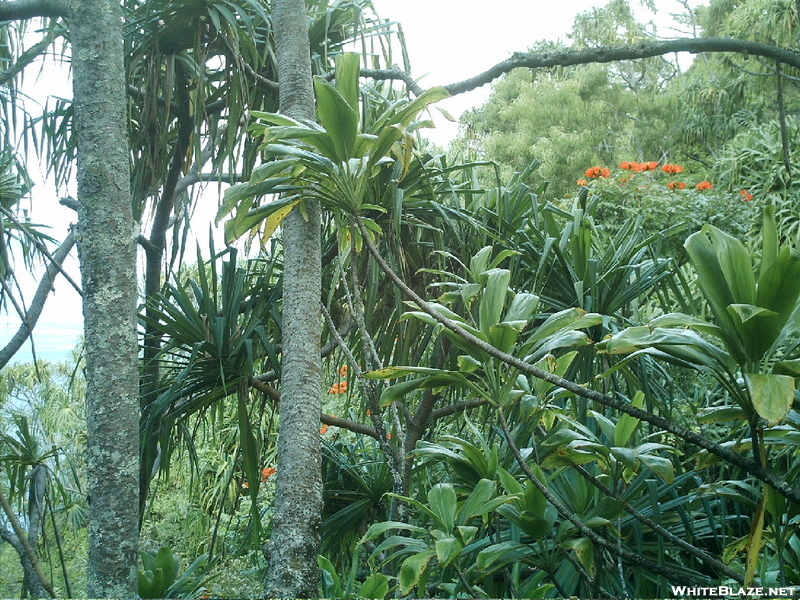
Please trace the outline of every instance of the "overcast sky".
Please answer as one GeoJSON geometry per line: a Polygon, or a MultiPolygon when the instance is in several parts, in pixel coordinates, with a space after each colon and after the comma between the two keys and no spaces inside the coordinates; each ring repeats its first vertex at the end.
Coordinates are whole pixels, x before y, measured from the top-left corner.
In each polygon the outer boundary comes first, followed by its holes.
{"type": "MultiPolygon", "coordinates": [[[[405,37],[413,74],[424,88],[457,82],[477,74],[508,57],[515,51],[524,51],[538,41],[564,39],[577,13],[605,3],[598,0],[562,0],[555,2],[528,0],[494,0],[488,3],[468,0],[373,0],[379,16],[401,23],[405,37]]],[[[64,359],[82,333],[80,296],[60,277],[56,283],[57,296],[50,300],[34,332],[38,357],[51,359],[64,359]]],[[[34,221],[51,225],[53,238],[63,239],[70,223],[75,221],[75,213],[58,205],[56,192],[43,183],[34,188],[32,200],[34,221]]],[[[467,108],[482,105],[489,92],[489,86],[442,101],[441,107],[457,118],[467,108]]],[[[30,91],[41,100],[48,94],[64,97],[70,95],[69,83],[63,73],[49,73],[46,77],[37,81],[30,91]]],[[[438,126],[427,135],[442,147],[456,135],[458,126],[445,120],[434,110],[432,114],[438,126]]],[[[14,313],[0,317],[0,348],[4,345],[20,325],[14,313]]],[[[196,224],[194,228],[202,237],[208,229],[207,215],[197,215],[206,222],[196,224]]],[[[675,0],[658,0],[663,10],[678,9],[675,0]]],[[[69,261],[69,270],[78,279],[77,262],[74,251],[69,261]]],[[[17,360],[30,360],[30,343],[17,356],[17,360]]],[[[24,286],[32,297],[34,282],[31,278],[24,286]]],[[[35,174],[41,171],[35,164],[28,167],[35,174]]],[[[75,195],[74,188],[60,192],[75,195]]]]}

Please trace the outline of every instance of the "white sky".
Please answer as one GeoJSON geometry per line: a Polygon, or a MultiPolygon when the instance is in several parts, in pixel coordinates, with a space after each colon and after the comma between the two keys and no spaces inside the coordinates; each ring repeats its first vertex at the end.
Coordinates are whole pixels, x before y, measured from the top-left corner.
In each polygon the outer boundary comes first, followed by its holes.
{"type": "MultiPolygon", "coordinates": [[[[538,41],[564,39],[577,13],[604,4],[604,0],[561,0],[557,3],[532,0],[495,0],[489,3],[472,0],[373,0],[379,16],[401,23],[406,40],[413,74],[424,88],[457,82],[482,72],[494,64],[508,58],[514,51],[524,51],[538,41]]],[[[80,297],[60,276],[56,282],[56,296],[50,299],[34,332],[37,354],[40,358],[60,359],[65,357],[82,334],[80,297]]],[[[70,223],[75,221],[75,213],[57,204],[58,196],[51,186],[39,184],[32,194],[33,220],[51,225],[53,238],[63,239],[70,223]]],[[[48,94],[64,97],[72,93],[63,68],[37,82],[30,92],[41,100],[48,94]]],[[[482,104],[490,89],[485,87],[442,102],[441,107],[457,118],[466,109],[482,104]]],[[[458,125],[447,121],[433,110],[437,128],[428,132],[428,137],[443,147],[456,135],[458,125]]],[[[0,347],[4,346],[20,325],[14,312],[0,316],[0,347]]],[[[75,280],[79,278],[74,250],[67,265],[75,280]]],[[[678,10],[676,0],[659,0],[664,10],[678,10]]],[[[14,360],[30,360],[30,342],[14,360]]],[[[27,299],[31,297],[35,288],[34,278],[22,284],[28,290],[27,299]]],[[[194,228],[201,236],[208,230],[208,223],[196,223],[194,228]]],[[[41,170],[31,163],[28,168],[35,176],[41,170]]],[[[59,192],[76,195],[75,188],[59,192]]],[[[197,214],[200,219],[214,217],[197,214]]]]}

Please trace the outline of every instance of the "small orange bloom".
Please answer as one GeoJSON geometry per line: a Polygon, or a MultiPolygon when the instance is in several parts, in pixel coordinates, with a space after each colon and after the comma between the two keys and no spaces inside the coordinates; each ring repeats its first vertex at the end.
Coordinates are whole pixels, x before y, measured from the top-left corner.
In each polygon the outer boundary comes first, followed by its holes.
{"type": "Polygon", "coordinates": [[[698,190],[708,190],[713,189],[713,185],[711,182],[707,181],[703,181],[696,184],[695,188],[698,190]]]}
{"type": "Polygon", "coordinates": [[[577,185],[584,186],[588,185],[588,183],[586,179],[582,178],[578,180],[577,181],[577,185]]]}
{"type": "Polygon", "coordinates": [[[606,178],[610,176],[610,171],[608,168],[598,167],[592,167],[587,169],[585,173],[586,177],[593,178],[604,177],[606,178]]]}
{"type": "Polygon", "coordinates": [[[346,377],[348,373],[348,365],[346,364],[342,366],[339,371],[339,375],[342,377],[346,377]]]}
{"type": "Polygon", "coordinates": [[[392,433],[388,433],[387,435],[387,439],[390,440],[392,439],[392,433]]]}
{"type": "Polygon", "coordinates": [[[327,424],[323,424],[321,428],[320,429],[320,434],[323,435],[327,433],[329,427],[327,424]]]}
{"type": "Polygon", "coordinates": [[[342,381],[335,384],[329,389],[329,393],[334,394],[345,394],[348,390],[348,381],[342,381]]]}
{"type": "Polygon", "coordinates": [[[267,467],[262,470],[261,480],[265,482],[266,481],[272,476],[276,474],[278,470],[274,467],[267,467]]]}
{"type": "Polygon", "coordinates": [[[649,161],[650,162],[646,163],[647,166],[647,170],[653,170],[657,169],[658,165],[658,161],[649,161]]]}
{"type": "Polygon", "coordinates": [[[748,202],[753,200],[754,196],[747,190],[743,188],[740,192],[740,195],[744,201],[748,202]]]}
{"type": "Polygon", "coordinates": [[[366,414],[367,416],[371,416],[372,412],[371,413],[371,409],[367,409],[366,414]]]}
{"type": "Polygon", "coordinates": [[[249,483],[246,481],[242,483],[242,488],[245,489],[249,489],[250,487],[249,483]]]}
{"type": "Polygon", "coordinates": [[[636,163],[628,161],[624,161],[618,166],[622,169],[627,170],[633,170],[636,163]]]}
{"type": "Polygon", "coordinates": [[[669,189],[673,190],[680,189],[686,189],[687,186],[685,182],[674,182],[674,181],[667,184],[669,188],[669,189]]]}
{"type": "Polygon", "coordinates": [[[681,165],[673,164],[666,164],[662,166],[662,171],[669,174],[677,174],[681,173],[685,170],[681,165]]]}

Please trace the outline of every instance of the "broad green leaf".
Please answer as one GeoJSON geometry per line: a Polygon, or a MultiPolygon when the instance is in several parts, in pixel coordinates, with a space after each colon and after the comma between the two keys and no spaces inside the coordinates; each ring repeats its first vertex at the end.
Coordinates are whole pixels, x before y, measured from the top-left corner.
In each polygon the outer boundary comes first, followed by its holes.
{"type": "Polygon", "coordinates": [[[746,565],[743,586],[750,586],[754,579],[764,541],[763,535],[767,495],[763,494],[752,520],[750,533],[747,539],[746,552],[746,565]]]}
{"type": "Polygon", "coordinates": [[[397,112],[389,119],[388,124],[401,124],[408,126],[417,116],[417,115],[429,105],[446,98],[450,97],[450,93],[442,87],[431,87],[422,94],[397,112]]]}
{"type": "Polygon", "coordinates": [[[345,52],[336,57],[336,64],[335,77],[336,88],[354,111],[358,114],[360,110],[359,99],[360,94],[359,89],[360,65],[361,56],[357,53],[349,52],[345,52]]]}
{"type": "MultiPolygon", "coordinates": [[[[730,351],[734,353],[737,363],[743,364],[745,359],[741,338],[731,316],[727,311],[728,305],[740,302],[755,303],[755,293],[748,299],[734,296],[726,278],[726,274],[720,263],[716,250],[708,237],[708,224],[700,231],[688,237],[684,245],[697,274],[697,281],[710,305],[720,327],[723,338],[730,351]]],[[[740,264],[739,268],[749,271],[752,277],[752,267],[748,256],[744,264],[740,264]]]]}
{"type": "Polygon", "coordinates": [[[488,334],[491,327],[499,323],[504,309],[511,274],[509,270],[496,268],[488,271],[483,274],[488,278],[481,299],[479,311],[479,325],[480,329],[484,334],[488,334]]]}
{"type": "Polygon", "coordinates": [[[323,78],[315,76],[314,85],[317,98],[317,113],[320,124],[324,127],[332,140],[336,151],[335,156],[327,156],[332,160],[339,162],[345,162],[353,157],[353,151],[358,133],[359,115],[337,89],[323,78]]]}
{"type": "Polygon", "coordinates": [[[525,323],[524,321],[520,321],[521,327],[516,327],[510,323],[504,322],[491,326],[488,331],[489,343],[496,348],[508,354],[514,347],[519,337],[520,332],[525,323]]]}
{"type": "Polygon", "coordinates": [[[658,476],[668,483],[672,483],[675,479],[674,472],[674,468],[672,463],[669,459],[645,453],[646,454],[637,454],[637,457],[642,463],[645,466],[658,476]]]}
{"type": "Polygon", "coordinates": [[[495,492],[495,482],[487,479],[481,479],[461,506],[459,512],[459,522],[463,524],[468,523],[475,516],[481,514],[486,514],[480,512],[481,508],[487,501],[491,499],[495,492]]]}
{"type": "Polygon", "coordinates": [[[463,373],[471,373],[475,372],[482,367],[482,363],[477,360],[471,356],[467,355],[459,355],[457,358],[457,363],[459,367],[459,371],[463,373]]]}
{"type": "Polygon", "coordinates": [[[791,408],[794,396],[795,381],[793,377],[786,375],[767,374],[745,373],[745,380],[754,406],[759,416],[765,419],[770,427],[782,422],[787,416],[791,408]]]}
{"type": "Polygon", "coordinates": [[[361,542],[371,540],[391,529],[395,529],[412,531],[418,533],[427,533],[427,529],[402,522],[392,521],[382,521],[384,522],[373,523],[363,537],[361,542]]]}
{"type": "Polygon", "coordinates": [[[463,542],[459,538],[448,536],[435,541],[436,554],[439,564],[442,568],[447,567],[452,561],[458,557],[464,546],[463,542]]]}
{"type": "Polygon", "coordinates": [[[381,573],[372,573],[361,585],[358,594],[359,597],[377,600],[382,600],[388,593],[389,589],[389,585],[387,576],[381,573]]]}
{"type": "Polygon", "coordinates": [[[436,516],[443,531],[448,535],[452,532],[455,522],[455,517],[457,509],[457,498],[452,484],[448,483],[440,483],[433,486],[428,493],[427,497],[429,508],[436,516]]]}
{"type": "Polygon", "coordinates": [[[473,526],[460,525],[456,527],[465,546],[466,545],[470,544],[479,530],[479,527],[473,526]]]}
{"type": "Polygon", "coordinates": [[[485,246],[472,257],[470,261],[470,270],[474,278],[477,278],[479,274],[489,270],[489,262],[493,249],[491,246],[485,246]]]}
{"type": "Polygon", "coordinates": [[[404,595],[408,594],[414,586],[418,584],[431,559],[435,554],[435,550],[429,548],[425,550],[409,557],[404,560],[400,568],[399,581],[400,593],[404,595]]]}
{"type": "Polygon", "coordinates": [[[778,315],[774,311],[760,307],[748,304],[732,304],[728,306],[728,312],[739,320],[740,323],[745,323],[758,316],[764,316],[773,317],[778,315]]]}
{"type": "MultiPolygon", "coordinates": [[[[620,447],[624,447],[639,424],[639,419],[626,414],[622,414],[617,421],[614,432],[614,445],[620,447]]],[[[631,403],[632,406],[642,409],[644,405],[645,394],[641,391],[637,391],[631,403]]]]}
{"type": "Polygon", "coordinates": [[[503,318],[503,321],[512,322],[521,321],[527,323],[528,320],[535,311],[539,301],[539,297],[533,294],[527,293],[517,293],[503,318]]]}
{"type": "Polygon", "coordinates": [[[318,563],[322,573],[323,595],[327,597],[341,597],[344,593],[334,566],[327,557],[320,555],[318,557],[318,563]]]}
{"type": "Polygon", "coordinates": [[[391,405],[392,403],[401,399],[409,393],[417,389],[426,381],[427,377],[421,377],[397,383],[385,388],[381,394],[380,399],[380,405],[384,407],[391,405]]]}
{"type": "Polygon", "coordinates": [[[700,410],[697,414],[697,419],[699,423],[710,423],[730,421],[741,420],[747,418],[742,408],[737,406],[725,406],[723,407],[712,407],[700,410]]]}
{"type": "Polygon", "coordinates": [[[584,310],[579,308],[571,308],[556,313],[547,318],[536,330],[532,335],[530,341],[540,341],[562,330],[572,330],[594,326],[602,323],[602,316],[596,313],[588,313],[584,310]]]}
{"type": "Polygon", "coordinates": [[[763,211],[763,225],[761,234],[762,238],[762,253],[760,269],[759,284],[761,283],[765,274],[777,257],[778,253],[778,237],[777,228],[775,220],[775,209],[774,205],[766,205],[763,211]]]}
{"type": "Polygon", "coordinates": [[[502,559],[505,561],[514,560],[524,555],[522,553],[527,547],[515,541],[507,541],[489,546],[478,553],[476,560],[476,565],[479,570],[484,571],[489,569],[496,563],[502,559]]]}

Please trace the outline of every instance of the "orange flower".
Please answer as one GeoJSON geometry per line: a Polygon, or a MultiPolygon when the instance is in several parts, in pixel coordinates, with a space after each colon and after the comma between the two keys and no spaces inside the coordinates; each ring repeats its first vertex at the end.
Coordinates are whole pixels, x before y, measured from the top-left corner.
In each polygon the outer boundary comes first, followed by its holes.
{"type": "Polygon", "coordinates": [[[578,180],[577,181],[577,185],[584,186],[588,185],[588,183],[586,179],[582,178],[578,180]]]}
{"type": "Polygon", "coordinates": [[[348,390],[348,381],[342,381],[335,384],[329,389],[329,393],[334,394],[345,394],[348,390]]]}
{"type": "Polygon", "coordinates": [[[245,489],[249,489],[250,487],[249,483],[246,481],[242,483],[242,488],[245,489]]]}
{"type": "Polygon", "coordinates": [[[686,189],[687,186],[685,182],[674,182],[674,181],[667,184],[670,190],[682,189],[686,189]]]}
{"type": "Polygon", "coordinates": [[[698,190],[708,190],[713,189],[713,185],[711,182],[707,181],[702,181],[697,184],[696,184],[695,188],[698,190]]]}
{"type": "Polygon", "coordinates": [[[346,377],[348,373],[348,365],[346,364],[339,369],[339,375],[342,377],[346,377]]]}
{"type": "Polygon", "coordinates": [[[367,416],[371,416],[372,412],[371,413],[371,409],[367,409],[366,414],[367,416]]]}
{"type": "Polygon", "coordinates": [[[261,481],[266,482],[269,478],[277,473],[277,469],[274,467],[267,467],[262,470],[261,481]]]}
{"type": "Polygon", "coordinates": [[[388,433],[387,435],[387,439],[390,440],[392,439],[392,433],[388,433]]]}
{"type": "Polygon", "coordinates": [[[754,196],[747,190],[743,188],[740,192],[740,195],[744,201],[748,202],[753,200],[754,196]]]}
{"type": "Polygon", "coordinates": [[[586,170],[585,175],[589,178],[593,178],[604,177],[606,178],[610,176],[610,171],[608,168],[598,167],[592,167],[586,170]]]}
{"type": "Polygon", "coordinates": [[[320,434],[323,435],[327,433],[328,429],[329,428],[327,424],[323,424],[321,428],[320,429],[320,434]]]}
{"type": "Polygon", "coordinates": [[[627,170],[633,170],[636,163],[628,161],[624,161],[618,166],[622,169],[627,170]]]}
{"type": "Polygon", "coordinates": [[[677,174],[681,173],[685,170],[681,165],[673,164],[666,164],[662,167],[662,171],[669,174],[677,174]]]}
{"type": "Polygon", "coordinates": [[[642,172],[656,169],[658,166],[658,161],[648,161],[650,162],[638,163],[631,163],[631,168],[636,172],[642,172]]]}
{"type": "Polygon", "coordinates": [[[619,183],[622,185],[624,185],[628,182],[630,178],[624,177],[619,179],[619,183]]]}

